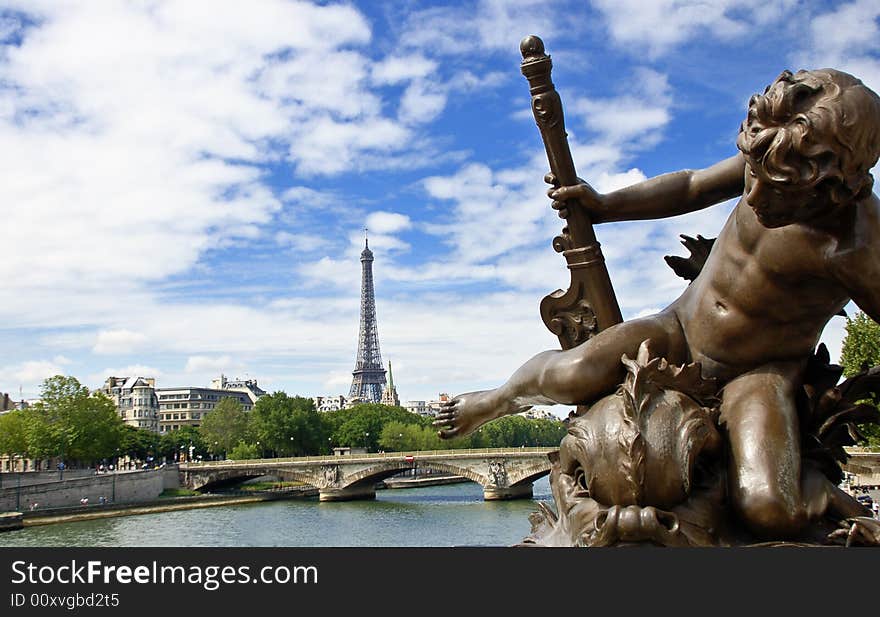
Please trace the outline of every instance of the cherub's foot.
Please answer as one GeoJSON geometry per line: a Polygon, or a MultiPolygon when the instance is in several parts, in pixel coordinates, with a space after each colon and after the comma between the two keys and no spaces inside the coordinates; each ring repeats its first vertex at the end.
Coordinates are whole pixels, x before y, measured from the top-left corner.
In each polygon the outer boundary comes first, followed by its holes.
{"type": "Polygon", "coordinates": [[[457,396],[444,404],[432,425],[444,428],[437,433],[443,439],[466,436],[471,433],[484,423],[508,413],[507,407],[510,406],[499,402],[495,390],[487,390],[468,393],[457,396]]]}
{"type": "Polygon", "coordinates": [[[876,546],[880,546],[880,521],[867,517],[851,517],[840,522],[841,528],[828,535],[829,540],[845,541],[846,546],[859,545],[876,546]]]}

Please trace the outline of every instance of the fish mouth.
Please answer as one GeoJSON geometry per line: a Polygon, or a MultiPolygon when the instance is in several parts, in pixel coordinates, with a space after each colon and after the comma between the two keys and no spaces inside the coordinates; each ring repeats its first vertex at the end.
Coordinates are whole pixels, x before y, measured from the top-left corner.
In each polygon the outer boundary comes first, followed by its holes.
{"type": "Polygon", "coordinates": [[[613,506],[599,513],[594,522],[593,533],[600,539],[600,543],[637,543],[648,542],[664,546],[675,546],[688,543],[681,533],[679,518],[674,513],[649,506],[644,507],[632,506],[613,506]]]}

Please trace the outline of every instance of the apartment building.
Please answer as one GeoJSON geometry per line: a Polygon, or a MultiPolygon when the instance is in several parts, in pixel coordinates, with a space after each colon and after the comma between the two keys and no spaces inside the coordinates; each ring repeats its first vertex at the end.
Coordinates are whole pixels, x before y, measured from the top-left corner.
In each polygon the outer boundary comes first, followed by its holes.
{"type": "Polygon", "coordinates": [[[213,388],[184,387],[180,388],[162,388],[157,390],[159,409],[159,432],[164,433],[180,429],[185,426],[198,427],[205,416],[213,410],[220,401],[226,398],[233,398],[240,403],[244,411],[250,411],[253,407],[254,403],[248,393],[244,391],[213,388]]]}
{"type": "Polygon", "coordinates": [[[114,402],[123,421],[128,425],[155,432],[159,432],[159,407],[155,385],[155,378],[135,377],[116,377],[110,376],[100,390],[114,402]]]}

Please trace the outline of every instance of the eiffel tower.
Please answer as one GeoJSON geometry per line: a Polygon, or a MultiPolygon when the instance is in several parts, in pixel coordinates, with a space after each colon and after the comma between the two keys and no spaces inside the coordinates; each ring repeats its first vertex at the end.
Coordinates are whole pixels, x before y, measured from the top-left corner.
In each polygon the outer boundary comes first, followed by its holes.
{"type": "Polygon", "coordinates": [[[362,276],[359,339],[355,370],[348,399],[376,403],[380,402],[386,379],[380,352],[376,319],[375,302],[372,271],[373,255],[368,246],[368,239],[365,234],[365,249],[361,252],[362,276]]]}

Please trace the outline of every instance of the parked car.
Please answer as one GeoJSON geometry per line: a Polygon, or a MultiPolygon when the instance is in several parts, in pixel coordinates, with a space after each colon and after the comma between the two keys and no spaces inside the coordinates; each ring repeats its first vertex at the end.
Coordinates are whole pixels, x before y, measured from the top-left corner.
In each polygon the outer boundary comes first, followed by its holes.
{"type": "Polygon", "coordinates": [[[873,509],[873,504],[874,502],[871,496],[867,494],[861,494],[856,497],[857,501],[869,509],[873,509]]]}

